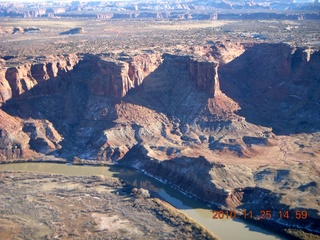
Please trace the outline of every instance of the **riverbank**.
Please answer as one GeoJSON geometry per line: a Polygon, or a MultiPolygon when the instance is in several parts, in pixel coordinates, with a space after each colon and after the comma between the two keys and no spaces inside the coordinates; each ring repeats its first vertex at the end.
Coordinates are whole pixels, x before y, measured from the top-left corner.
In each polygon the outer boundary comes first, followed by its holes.
{"type": "Polygon", "coordinates": [[[175,239],[219,239],[194,221],[168,204],[158,199],[132,193],[134,188],[116,179],[103,176],[70,176],[51,174],[8,171],[0,171],[0,180],[1,184],[0,195],[1,204],[0,209],[1,214],[0,221],[0,239],[7,239],[94,239],[98,238],[109,239],[121,238],[144,239],[160,239],[164,238],[175,239]]]}
{"type": "MultiPolygon", "coordinates": [[[[267,229],[273,230],[274,232],[281,233],[281,239],[285,238],[294,239],[317,239],[317,235],[312,234],[296,229],[291,229],[287,226],[282,225],[274,222],[268,221],[262,221],[256,218],[252,219],[247,218],[246,222],[256,226],[261,226],[267,229]],[[298,234],[303,237],[292,238],[298,234]]],[[[89,167],[72,166],[68,167],[65,165],[58,164],[54,166],[62,166],[58,168],[55,167],[55,172],[66,174],[66,172],[70,172],[71,174],[84,175],[88,175],[105,174],[105,168],[93,167],[89,167]]],[[[126,166],[114,166],[109,164],[107,172],[114,172],[118,178],[119,178],[130,184],[134,184],[136,187],[136,181],[142,181],[135,179],[137,178],[131,174],[133,173],[128,173],[125,169],[133,169],[126,166]],[[125,179],[126,175],[131,175],[133,179],[125,179]],[[125,170],[124,174],[120,174],[118,173],[120,169],[125,170]]],[[[32,170],[37,171],[48,171],[52,172],[49,167],[47,170],[47,166],[52,164],[41,164],[39,165],[35,164],[26,168],[26,166],[22,167],[23,170],[28,171],[32,170]]],[[[165,181],[161,181],[166,185],[169,185],[185,195],[191,196],[189,194],[184,193],[182,189],[177,188],[173,185],[165,181]]],[[[208,225],[214,224],[215,220],[211,219],[213,214],[211,212],[209,218],[210,224],[208,225]]],[[[150,184],[143,184],[139,187],[147,188],[150,187],[150,184]]],[[[173,203],[169,201],[175,207],[181,209],[181,207],[174,204],[175,200],[173,203]]],[[[214,209],[210,207],[206,207],[205,206],[201,208],[214,209]]],[[[156,189],[152,189],[151,187],[151,191],[159,191],[156,189]]],[[[198,198],[197,201],[204,202],[204,201],[198,198]]],[[[91,164],[91,166],[101,166],[99,165],[91,164]]],[[[146,174],[146,172],[140,170],[141,173],[146,174]]],[[[153,179],[156,177],[148,175],[153,179]]],[[[198,208],[199,206],[195,207],[195,206],[191,208],[198,208]]],[[[163,195],[158,197],[163,198],[163,195]]],[[[241,212],[238,212],[240,217],[241,212]]],[[[22,166],[23,165],[18,164],[18,166],[22,166]]],[[[185,207],[182,207],[183,210],[185,207]]],[[[216,207],[213,208],[217,209],[216,207]]]]}
{"type": "Polygon", "coordinates": [[[63,158],[50,157],[46,156],[45,157],[39,158],[21,159],[13,159],[1,160],[0,158],[0,164],[4,164],[19,163],[26,163],[30,162],[35,163],[68,163],[69,161],[63,158]]]}
{"type": "MultiPolygon", "coordinates": [[[[253,216],[251,219],[249,216],[244,217],[243,212],[247,210],[243,209],[231,209],[212,202],[208,202],[189,192],[189,193],[184,192],[178,185],[167,183],[169,182],[152,175],[147,173],[146,171],[140,170],[132,168],[141,173],[151,177],[161,182],[166,184],[170,184],[171,187],[185,195],[198,201],[203,202],[207,205],[211,207],[212,209],[216,209],[216,212],[220,212],[221,209],[224,213],[233,211],[232,212],[236,213],[236,216],[241,219],[245,219],[245,222],[249,222],[251,224],[256,226],[265,228],[279,235],[285,239],[298,240],[320,240],[320,235],[316,235],[315,233],[310,231],[302,230],[298,228],[284,225],[283,222],[281,223],[271,220],[261,219],[257,216],[253,216]]],[[[218,218],[220,217],[215,216],[218,218]]]]}
{"type": "MultiPolygon", "coordinates": [[[[289,182],[285,183],[285,181],[292,181],[295,185],[295,180],[303,173],[303,169],[311,169],[310,163],[299,164],[299,166],[291,166],[287,169],[278,169],[268,165],[260,167],[256,170],[243,167],[245,166],[223,164],[218,162],[210,162],[201,156],[197,158],[176,158],[169,161],[158,161],[150,158],[137,150],[135,153],[119,161],[122,165],[131,167],[158,180],[169,184],[174,188],[185,194],[205,203],[213,208],[226,211],[236,211],[237,217],[258,226],[262,226],[286,238],[293,239],[302,239],[298,237],[304,235],[305,239],[320,239],[320,220],[318,216],[318,210],[307,204],[296,204],[297,200],[293,196],[300,197],[292,187],[288,187],[289,182]],[[241,188],[230,187],[229,184],[233,184],[231,180],[240,181],[245,178],[256,180],[251,182],[257,185],[247,185],[244,181],[241,188]],[[279,212],[283,213],[290,212],[290,217],[286,217],[280,216],[279,212]],[[301,212],[307,213],[307,218],[301,218],[301,212]],[[259,183],[259,178],[265,180],[264,184],[259,183]],[[251,214],[243,217],[243,211],[251,214]],[[284,187],[279,187],[279,178],[284,187]],[[240,176],[241,172],[246,172],[246,176],[240,176]],[[298,231],[305,234],[291,234],[298,231]],[[265,216],[268,211],[271,215],[265,216]],[[272,184],[277,187],[270,187],[272,184]],[[296,172],[297,176],[293,176],[296,172]],[[275,173],[274,177],[271,175],[275,173]]],[[[299,191],[307,195],[307,190],[310,191],[309,198],[311,199],[317,190],[311,191],[309,185],[301,183],[305,188],[299,187],[299,191]]],[[[316,174],[316,167],[313,171],[309,171],[310,176],[316,174]]]]}

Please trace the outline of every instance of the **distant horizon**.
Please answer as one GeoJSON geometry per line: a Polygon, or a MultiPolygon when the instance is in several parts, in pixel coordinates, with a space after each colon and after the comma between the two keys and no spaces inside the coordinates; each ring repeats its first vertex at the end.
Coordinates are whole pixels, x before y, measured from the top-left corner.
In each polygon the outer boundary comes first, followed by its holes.
{"type": "MultiPolygon", "coordinates": [[[[18,0],[0,0],[0,2],[9,2],[7,3],[14,2],[24,3],[27,2],[69,2],[78,1],[76,0],[22,0],[24,1],[18,0]]],[[[99,1],[109,2],[114,1],[134,1],[138,2],[138,1],[140,2],[144,0],[97,0],[99,1]]],[[[79,2],[87,2],[96,1],[96,0],[79,0],[79,2]]],[[[150,0],[145,0],[148,1],[150,0]]]]}
{"type": "MultiPolygon", "coordinates": [[[[0,3],[5,2],[11,3],[12,2],[26,3],[27,2],[69,2],[78,1],[76,0],[43,0],[23,0],[25,1],[17,0],[0,0],[0,3]]],[[[138,2],[145,1],[143,0],[97,0],[99,1],[105,2],[109,2],[126,1],[133,1],[138,2]]],[[[89,2],[96,1],[96,0],[79,0],[79,2],[89,2]]],[[[144,0],[146,1],[150,1],[151,0],[144,0]]]]}
{"type": "MultiPolygon", "coordinates": [[[[21,3],[32,2],[73,2],[78,0],[45,0],[46,1],[38,0],[22,0],[24,1],[18,0],[9,0],[11,1],[5,0],[0,0],[0,3],[6,2],[8,3],[17,2],[21,3]]],[[[99,0],[97,1],[104,2],[149,2],[152,0],[99,0]]],[[[315,1],[313,0],[294,0],[294,3],[312,3],[315,1]]],[[[97,0],[79,0],[81,2],[92,2],[97,0]]],[[[182,2],[193,1],[191,0],[187,0],[185,1],[180,1],[182,2]]],[[[247,0],[248,2],[251,0],[247,0]]],[[[162,0],[159,1],[162,2],[162,0]]]]}
{"type": "MultiPolygon", "coordinates": [[[[13,2],[18,3],[26,3],[31,2],[29,3],[36,2],[69,2],[78,1],[76,0],[22,0],[24,1],[18,0],[0,0],[0,3],[6,3],[4,2],[11,3],[13,2]]],[[[119,1],[126,2],[149,2],[153,0],[99,0],[97,1],[106,2],[121,2],[119,1]]],[[[294,0],[294,3],[311,3],[316,2],[313,0],[294,0]]],[[[98,0],[79,0],[79,2],[89,2],[96,1],[98,0]]],[[[193,1],[191,0],[187,0],[183,1],[179,1],[182,2],[193,1]]],[[[247,1],[249,2],[251,0],[242,0],[243,1],[247,1]]],[[[158,1],[161,2],[163,2],[163,0],[158,1]]],[[[171,0],[166,0],[169,1],[171,0]]],[[[196,1],[198,0],[194,0],[196,1]]],[[[284,1],[286,0],[282,0],[284,1]]]]}

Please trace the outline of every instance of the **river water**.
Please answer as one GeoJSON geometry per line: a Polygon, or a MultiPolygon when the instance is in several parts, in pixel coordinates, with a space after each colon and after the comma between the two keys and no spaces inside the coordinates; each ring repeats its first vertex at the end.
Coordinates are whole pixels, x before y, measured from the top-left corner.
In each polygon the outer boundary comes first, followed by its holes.
{"type": "Polygon", "coordinates": [[[48,163],[19,163],[15,164],[0,164],[0,170],[7,170],[28,171],[52,173],[67,175],[80,176],[101,175],[118,178],[131,185],[149,190],[151,195],[159,197],[166,201],[196,221],[223,240],[233,240],[237,239],[254,240],[268,240],[285,239],[272,232],[246,222],[240,219],[212,219],[213,214],[212,209],[202,203],[179,192],[168,185],[158,181],[146,175],[133,170],[116,166],[105,167],[83,166],[77,166],[64,164],[48,163]]]}

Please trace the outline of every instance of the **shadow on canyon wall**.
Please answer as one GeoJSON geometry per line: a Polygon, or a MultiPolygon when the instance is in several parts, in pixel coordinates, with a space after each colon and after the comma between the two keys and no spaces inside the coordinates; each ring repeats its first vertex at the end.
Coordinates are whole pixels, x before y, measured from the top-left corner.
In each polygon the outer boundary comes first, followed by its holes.
{"type": "Polygon", "coordinates": [[[183,192],[197,196],[203,201],[219,204],[226,205],[226,199],[228,194],[222,189],[220,189],[211,181],[212,177],[209,172],[210,172],[212,168],[218,168],[222,169],[226,166],[220,163],[213,163],[201,156],[196,158],[192,157],[176,157],[169,160],[171,161],[159,161],[155,159],[152,159],[145,154],[145,147],[136,144],[123,158],[120,162],[123,165],[136,168],[137,165],[140,171],[142,170],[163,181],[168,182],[175,187],[182,190],[183,192]]]}
{"type": "Polygon", "coordinates": [[[296,49],[286,44],[260,44],[247,49],[244,53],[227,64],[219,67],[220,84],[221,90],[240,105],[241,109],[237,113],[245,117],[247,121],[254,124],[267,126],[273,128],[273,132],[280,135],[288,135],[296,133],[310,133],[320,131],[320,50],[310,54],[302,48],[296,49]]]}
{"type": "Polygon", "coordinates": [[[179,122],[184,123],[193,123],[196,118],[200,115],[206,106],[210,94],[197,88],[195,83],[190,80],[189,73],[189,58],[169,55],[164,57],[163,63],[154,71],[145,77],[142,84],[138,87],[130,90],[123,100],[129,103],[140,105],[166,115],[170,119],[179,119],[179,122]]]}
{"type": "MultiPolygon", "coordinates": [[[[320,220],[314,217],[318,215],[318,210],[306,207],[305,209],[301,208],[293,208],[288,205],[283,203],[282,199],[284,194],[272,192],[271,190],[257,187],[253,188],[252,187],[248,187],[243,190],[243,196],[242,203],[236,209],[247,209],[252,212],[252,216],[257,216],[262,219],[267,220],[265,221],[260,221],[262,225],[271,226],[275,230],[279,229],[279,225],[274,222],[278,222],[284,225],[290,225],[294,226],[295,225],[305,229],[312,229],[312,231],[320,231],[320,220]],[[273,222],[268,221],[272,215],[272,217],[273,222]],[[288,214],[285,218],[284,213],[288,212],[288,214]],[[267,210],[271,215],[266,215],[267,210]],[[304,211],[303,216],[302,218],[302,212],[304,211]]],[[[246,216],[251,220],[250,219],[250,215],[246,216]]]]}
{"type": "MultiPolygon", "coordinates": [[[[27,123],[29,119],[42,120],[48,120],[52,123],[54,127],[63,138],[59,144],[63,147],[49,154],[59,155],[72,161],[73,156],[80,154],[92,149],[92,140],[95,136],[102,135],[103,130],[113,126],[112,120],[116,117],[110,110],[106,120],[98,119],[92,114],[90,114],[90,107],[95,108],[98,102],[104,105],[110,109],[118,100],[107,97],[101,97],[97,96],[97,99],[91,99],[96,96],[91,97],[87,85],[86,78],[90,75],[90,71],[82,69],[79,63],[73,70],[66,73],[62,76],[53,77],[45,81],[40,82],[31,89],[14,98],[6,101],[1,108],[10,115],[20,117],[27,123]],[[83,137],[83,132],[86,132],[86,138],[83,137]]],[[[33,150],[37,150],[40,146],[36,146],[30,142],[30,146],[33,150]]]]}
{"type": "Polygon", "coordinates": [[[172,204],[176,207],[180,209],[189,209],[200,208],[211,210],[212,208],[207,206],[207,205],[197,201],[195,201],[189,197],[187,197],[182,193],[167,185],[167,183],[161,182],[155,179],[144,174],[138,174],[131,168],[127,168],[122,165],[120,169],[118,166],[111,166],[109,171],[114,172],[113,176],[118,178],[129,184],[124,187],[131,187],[131,191],[133,187],[146,189],[150,192],[150,196],[153,197],[163,198],[163,194],[171,196],[174,202],[172,204]]]}
{"type": "MultiPolygon", "coordinates": [[[[49,120],[64,139],[61,143],[62,148],[55,153],[68,152],[72,158],[73,152],[79,154],[100,148],[98,139],[103,140],[103,131],[114,126],[114,120],[118,117],[115,106],[124,102],[142,106],[153,110],[159,114],[163,113],[173,122],[178,121],[180,125],[201,123],[204,118],[209,127],[225,123],[230,120],[224,117],[218,124],[213,114],[208,111],[208,100],[214,96],[203,90],[198,89],[196,83],[190,80],[190,58],[186,56],[177,56],[165,54],[163,57],[164,61],[153,71],[144,78],[142,84],[129,90],[124,97],[120,97],[123,92],[120,88],[124,66],[101,60],[99,56],[89,56],[75,65],[73,70],[40,82],[31,89],[19,95],[15,93],[14,98],[6,101],[1,108],[11,115],[20,117],[26,120],[30,118],[35,119],[49,120]],[[113,89],[117,90],[117,96],[109,96],[113,89]]],[[[271,127],[276,134],[310,133],[320,131],[320,51],[310,54],[302,49],[295,49],[285,44],[260,44],[247,49],[242,55],[227,64],[219,66],[220,88],[227,96],[240,104],[241,108],[237,113],[245,117],[247,121],[255,124],[271,127]]]]}

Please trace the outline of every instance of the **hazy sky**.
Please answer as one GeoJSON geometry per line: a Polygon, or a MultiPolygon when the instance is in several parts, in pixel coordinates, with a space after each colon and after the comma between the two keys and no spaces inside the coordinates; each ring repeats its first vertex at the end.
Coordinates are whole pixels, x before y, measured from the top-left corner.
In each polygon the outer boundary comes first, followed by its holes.
{"type": "MultiPolygon", "coordinates": [[[[0,2],[23,2],[21,3],[26,2],[49,2],[47,1],[56,2],[67,2],[78,1],[82,2],[83,1],[83,2],[94,1],[107,1],[105,2],[114,1],[121,1],[121,0],[0,0],[0,2]]],[[[126,0],[126,1],[130,1],[128,0],[126,0]]],[[[123,1],[125,0],[122,0],[123,1]]]]}
{"type": "MultiPolygon", "coordinates": [[[[26,2],[49,2],[47,1],[56,2],[65,2],[80,1],[80,2],[83,1],[85,2],[90,1],[96,1],[94,0],[0,0],[0,2],[23,2],[21,3],[26,2]]],[[[111,1],[109,0],[97,0],[100,1],[111,1]]]]}
{"type": "Polygon", "coordinates": [[[21,3],[26,2],[49,2],[47,1],[56,2],[67,2],[78,1],[82,2],[97,1],[103,1],[107,2],[116,1],[137,1],[135,0],[0,0],[0,4],[2,2],[23,2],[21,3]]]}

